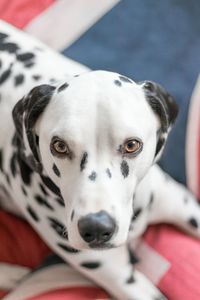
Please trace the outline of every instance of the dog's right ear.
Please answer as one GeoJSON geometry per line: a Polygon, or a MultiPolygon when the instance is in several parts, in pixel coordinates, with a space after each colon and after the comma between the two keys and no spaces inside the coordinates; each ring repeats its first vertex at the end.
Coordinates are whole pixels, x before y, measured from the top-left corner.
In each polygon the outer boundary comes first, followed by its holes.
{"type": "Polygon", "coordinates": [[[56,87],[49,85],[41,85],[34,88],[29,92],[27,96],[18,101],[14,108],[12,113],[14,122],[16,129],[16,135],[18,142],[17,144],[20,149],[20,153],[26,161],[30,167],[39,173],[41,173],[42,169],[42,165],[40,159],[40,155],[38,149],[38,137],[34,131],[34,127],[39,116],[43,113],[51,98],[56,87]]]}
{"type": "Polygon", "coordinates": [[[157,144],[154,162],[155,162],[159,159],[162,152],[169,132],[177,117],[178,113],[178,107],[174,99],[163,87],[156,83],[151,81],[144,81],[139,83],[142,87],[144,91],[146,100],[151,107],[154,112],[158,117],[160,121],[160,128],[157,133],[157,144]]]}

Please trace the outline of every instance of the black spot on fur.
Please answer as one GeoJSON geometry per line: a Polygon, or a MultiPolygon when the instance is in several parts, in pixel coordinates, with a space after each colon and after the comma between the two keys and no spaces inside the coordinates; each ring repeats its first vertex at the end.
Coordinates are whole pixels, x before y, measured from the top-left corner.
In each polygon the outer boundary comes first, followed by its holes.
{"type": "Polygon", "coordinates": [[[122,84],[119,80],[114,80],[114,84],[120,87],[122,84]]]}
{"type": "Polygon", "coordinates": [[[35,134],[35,142],[37,146],[38,148],[39,146],[39,136],[35,134]]]}
{"type": "Polygon", "coordinates": [[[6,37],[7,39],[8,35],[4,33],[0,32],[0,42],[2,42],[6,37]]]}
{"type": "Polygon", "coordinates": [[[95,181],[97,176],[96,172],[94,170],[88,177],[91,181],[95,181]]]}
{"type": "Polygon", "coordinates": [[[11,74],[11,68],[10,68],[6,70],[1,74],[0,79],[0,85],[4,83],[9,77],[11,74]]]}
{"type": "Polygon", "coordinates": [[[59,175],[61,175],[59,170],[55,164],[54,163],[52,168],[55,174],[59,177],[61,176],[59,175]]]}
{"type": "Polygon", "coordinates": [[[29,205],[27,206],[27,210],[29,214],[34,221],[39,222],[40,219],[39,218],[37,214],[33,208],[29,205]]]}
{"type": "Polygon", "coordinates": [[[65,229],[64,225],[60,223],[57,219],[50,217],[48,217],[51,226],[60,237],[68,239],[67,238],[67,236],[65,236],[65,229]]]}
{"type": "Polygon", "coordinates": [[[196,219],[192,217],[192,218],[189,219],[189,224],[196,229],[198,228],[198,223],[196,219]]]}
{"type": "Polygon", "coordinates": [[[27,192],[24,187],[25,186],[21,186],[21,189],[24,195],[27,196],[27,192]]]}
{"type": "Polygon", "coordinates": [[[58,88],[58,92],[60,92],[67,88],[69,85],[68,83],[65,83],[58,88]]]}
{"type": "Polygon", "coordinates": [[[16,175],[16,170],[17,172],[16,167],[17,157],[16,153],[13,153],[13,154],[10,161],[10,167],[13,177],[17,176],[16,175]]]}
{"type": "Polygon", "coordinates": [[[0,43],[0,51],[5,51],[9,53],[15,53],[19,50],[19,46],[18,48],[17,44],[9,42],[3,42],[5,43],[0,43]]]}
{"type": "Polygon", "coordinates": [[[66,245],[61,243],[57,243],[58,246],[65,251],[72,254],[75,254],[80,252],[80,250],[75,249],[66,245]]]}
{"type": "Polygon", "coordinates": [[[33,62],[28,62],[24,64],[25,69],[26,68],[30,68],[34,66],[36,64],[33,62]]]}
{"type": "Polygon", "coordinates": [[[73,221],[74,215],[75,213],[73,209],[71,216],[71,221],[73,221]]]}
{"type": "Polygon", "coordinates": [[[18,74],[20,75],[16,75],[14,78],[14,85],[16,86],[21,85],[24,81],[24,75],[22,74],[18,74]]]}
{"type": "Polygon", "coordinates": [[[59,197],[58,197],[55,199],[60,206],[65,207],[65,204],[63,198],[59,197]]]}
{"type": "Polygon", "coordinates": [[[30,165],[26,164],[24,160],[19,157],[19,154],[18,156],[18,160],[19,166],[21,177],[23,181],[26,185],[30,185],[31,183],[31,178],[33,171],[29,166],[30,165]]]}
{"type": "Polygon", "coordinates": [[[16,57],[18,61],[25,62],[26,62],[34,58],[35,56],[33,53],[29,52],[26,53],[18,54],[16,57]]]}
{"type": "Polygon", "coordinates": [[[40,80],[41,78],[41,76],[39,75],[32,75],[32,78],[36,81],[40,80]]]}
{"type": "Polygon", "coordinates": [[[133,274],[130,275],[130,276],[126,281],[127,284],[131,284],[135,282],[135,280],[133,274]]]}
{"type": "Polygon", "coordinates": [[[119,76],[119,79],[124,82],[128,83],[132,83],[132,81],[128,78],[124,76],[119,76]]]}
{"type": "Polygon", "coordinates": [[[124,159],[121,164],[121,172],[124,178],[126,178],[129,174],[129,168],[128,164],[124,159]]]}
{"type": "Polygon", "coordinates": [[[132,221],[135,221],[139,216],[142,212],[142,208],[137,208],[134,213],[133,218],[132,216],[132,221]]]}
{"type": "Polygon", "coordinates": [[[49,195],[44,186],[40,183],[39,182],[39,186],[42,192],[45,196],[48,196],[49,195]]]}
{"type": "Polygon", "coordinates": [[[85,262],[81,263],[81,266],[88,269],[96,269],[100,267],[101,265],[101,263],[97,261],[93,261],[95,262],[85,262]]]}
{"type": "Polygon", "coordinates": [[[111,172],[109,168],[108,169],[107,167],[106,172],[109,178],[113,177],[112,176],[111,172]]]}
{"type": "Polygon", "coordinates": [[[10,187],[11,185],[11,183],[10,178],[8,174],[5,174],[6,180],[9,185],[10,187]]]}
{"type": "Polygon", "coordinates": [[[43,182],[49,190],[58,196],[60,196],[61,195],[60,190],[53,182],[50,178],[45,176],[41,175],[41,178],[43,182]]]}
{"type": "Polygon", "coordinates": [[[154,198],[153,191],[150,196],[150,199],[148,205],[148,207],[150,210],[154,201],[154,198]]]}
{"type": "Polygon", "coordinates": [[[86,165],[88,161],[88,153],[86,152],[84,152],[81,160],[80,166],[80,170],[83,171],[84,170],[86,165]]]}
{"type": "Polygon", "coordinates": [[[184,199],[183,199],[185,204],[189,203],[188,202],[188,197],[186,196],[185,195],[184,199]]]}
{"type": "Polygon", "coordinates": [[[54,210],[52,206],[50,205],[46,199],[39,195],[35,195],[34,197],[38,204],[42,206],[44,206],[49,209],[53,211],[54,210]]]}
{"type": "Polygon", "coordinates": [[[129,255],[130,263],[133,265],[137,264],[140,260],[135,254],[132,249],[130,250],[129,251],[129,255]]]}
{"type": "Polygon", "coordinates": [[[0,169],[2,173],[3,171],[3,151],[4,150],[0,149],[0,169]]]}

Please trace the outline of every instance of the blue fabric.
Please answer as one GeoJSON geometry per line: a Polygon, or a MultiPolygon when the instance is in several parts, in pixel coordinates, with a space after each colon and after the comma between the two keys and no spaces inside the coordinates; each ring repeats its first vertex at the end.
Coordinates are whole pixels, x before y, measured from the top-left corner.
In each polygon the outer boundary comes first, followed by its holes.
{"type": "Polygon", "coordinates": [[[64,54],[88,66],[93,69],[103,69],[110,70],[125,74],[137,81],[148,79],[153,80],[163,85],[176,99],[180,107],[180,114],[175,128],[172,132],[169,139],[163,156],[161,160],[161,164],[163,168],[181,182],[185,182],[185,171],[184,167],[185,161],[184,153],[185,143],[185,134],[188,108],[190,96],[199,72],[200,64],[200,5],[199,0],[167,0],[163,1],[155,0],[123,0],[116,6],[75,43],[70,47],[64,51],[64,54]]]}

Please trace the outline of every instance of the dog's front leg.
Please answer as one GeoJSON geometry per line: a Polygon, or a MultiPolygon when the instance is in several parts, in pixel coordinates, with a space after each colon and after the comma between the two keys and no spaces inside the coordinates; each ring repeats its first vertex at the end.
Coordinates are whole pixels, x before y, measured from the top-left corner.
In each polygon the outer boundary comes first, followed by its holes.
{"type": "Polygon", "coordinates": [[[82,273],[102,287],[112,296],[116,299],[125,300],[146,300],[165,299],[161,294],[159,290],[142,274],[134,269],[130,262],[129,255],[126,245],[120,247],[107,250],[85,250],[75,254],[67,255],[67,259],[69,262],[71,264],[82,273]]]}
{"type": "Polygon", "coordinates": [[[173,179],[162,171],[159,167],[155,167],[153,171],[152,178],[152,182],[153,184],[151,192],[152,194],[152,202],[150,207],[149,205],[150,215],[149,213],[150,219],[149,218],[150,223],[156,223],[165,222],[170,223],[175,225],[194,236],[200,238],[200,206],[195,197],[181,184],[180,184],[173,179]]]}

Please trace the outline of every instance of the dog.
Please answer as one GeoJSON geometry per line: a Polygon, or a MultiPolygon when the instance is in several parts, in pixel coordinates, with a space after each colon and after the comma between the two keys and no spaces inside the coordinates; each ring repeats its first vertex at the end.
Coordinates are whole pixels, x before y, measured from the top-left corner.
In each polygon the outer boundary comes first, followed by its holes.
{"type": "Polygon", "coordinates": [[[166,299],[159,290],[142,274],[134,269],[129,258],[129,243],[142,235],[149,224],[165,222],[175,225],[198,239],[200,236],[200,208],[194,196],[182,185],[176,182],[161,170],[156,163],[161,155],[169,132],[178,114],[178,109],[174,99],[160,85],[150,81],[136,82],[122,75],[106,71],[89,71],[76,75],[70,75],[67,60],[34,39],[1,22],[0,27],[0,161],[0,186],[6,200],[1,199],[1,206],[22,216],[29,222],[51,249],[74,267],[108,291],[116,299],[147,300],[166,299]]]}

